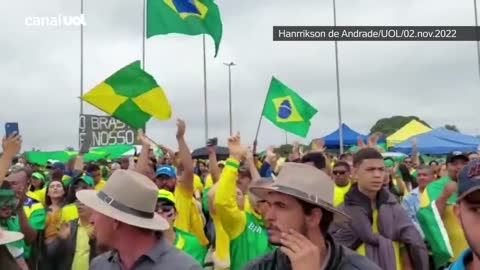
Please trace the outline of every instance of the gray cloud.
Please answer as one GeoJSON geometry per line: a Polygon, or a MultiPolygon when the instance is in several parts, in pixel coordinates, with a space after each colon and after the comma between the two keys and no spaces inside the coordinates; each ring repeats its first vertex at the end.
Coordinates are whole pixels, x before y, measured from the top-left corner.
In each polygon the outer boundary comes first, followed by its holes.
{"type": "MultiPolygon", "coordinates": [[[[313,120],[308,140],[324,135],[336,129],[338,122],[337,116],[334,51],[333,42],[272,42],[272,25],[333,25],[332,1],[264,1],[244,0],[240,1],[217,1],[222,13],[224,32],[219,55],[213,59],[213,41],[207,36],[207,59],[209,126],[209,137],[217,136],[223,144],[228,134],[228,74],[223,62],[235,61],[238,65],[232,68],[234,129],[240,130],[247,143],[253,140],[271,75],[275,76],[297,91],[320,111],[313,120]]],[[[366,133],[378,118],[395,115],[417,115],[435,127],[454,122],[463,132],[479,134],[475,115],[479,113],[474,101],[480,99],[478,67],[475,42],[339,42],[339,55],[343,120],[355,129],[366,133]]],[[[2,24],[0,48],[2,80],[0,88],[0,114],[4,121],[18,121],[25,138],[25,149],[35,147],[47,150],[62,149],[66,146],[77,146],[77,137],[79,106],[79,28],[27,27],[23,23],[26,16],[79,15],[80,1],[49,0],[45,1],[24,0],[11,2],[0,18],[2,24]]],[[[146,44],[146,69],[153,74],[168,96],[176,116],[185,118],[188,123],[188,139],[192,148],[204,144],[202,40],[200,36],[193,37],[172,34],[150,38],[146,44]]],[[[85,59],[84,90],[87,91],[119,68],[141,57],[142,1],[114,0],[85,0],[87,25],[85,29],[85,59]]],[[[447,0],[397,1],[370,0],[358,2],[337,0],[337,25],[474,25],[472,0],[452,1],[447,0]]],[[[162,122],[152,119],[147,127],[149,135],[166,144],[174,145],[175,121],[162,122]]],[[[286,134],[264,119],[259,138],[259,146],[284,143],[286,134]]],[[[102,114],[98,110],[86,104],[85,113],[102,114]]],[[[288,134],[289,141],[301,138],[288,134]]]]}

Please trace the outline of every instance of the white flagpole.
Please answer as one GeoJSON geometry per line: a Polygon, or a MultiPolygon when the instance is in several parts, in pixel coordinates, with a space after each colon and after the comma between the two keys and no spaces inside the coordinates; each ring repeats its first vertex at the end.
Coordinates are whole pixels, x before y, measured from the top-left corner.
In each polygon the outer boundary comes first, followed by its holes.
{"type": "MultiPolygon", "coordinates": [[[[84,70],[84,65],[83,61],[84,57],[84,33],[83,24],[80,24],[80,115],[84,115],[84,106],[83,99],[82,99],[84,91],[83,92],[84,70]]],[[[83,15],[84,13],[84,0],[80,0],[80,14],[83,15]]],[[[79,148],[81,147],[81,142],[80,133],[79,134],[78,136],[79,148]]],[[[80,132],[80,128],[79,131],[80,132]]]]}
{"type": "Polygon", "coordinates": [[[478,16],[477,5],[477,1],[475,0],[473,0],[474,4],[474,9],[475,23],[476,29],[475,28],[476,34],[476,36],[475,34],[477,41],[476,39],[477,50],[477,54],[479,70],[479,75],[480,73],[480,44],[478,38],[478,16]]]}
{"type": "MultiPolygon", "coordinates": [[[[335,55],[336,73],[337,95],[337,104],[338,114],[339,136],[340,152],[342,155],[343,151],[343,140],[342,119],[341,105],[340,84],[339,73],[338,52],[338,41],[336,40],[334,41],[335,47],[335,55]]],[[[337,1],[333,0],[333,9],[334,27],[336,27],[336,2],[337,1]]]]}
{"type": "Polygon", "coordinates": [[[143,0],[143,20],[142,27],[143,25],[142,38],[142,69],[145,70],[145,51],[146,33],[146,1],[148,0],[143,0]]]}

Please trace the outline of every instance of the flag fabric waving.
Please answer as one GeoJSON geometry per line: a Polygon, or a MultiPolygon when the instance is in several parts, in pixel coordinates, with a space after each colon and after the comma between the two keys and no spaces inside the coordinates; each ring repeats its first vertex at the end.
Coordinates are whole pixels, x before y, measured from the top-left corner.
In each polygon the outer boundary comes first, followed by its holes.
{"type": "Polygon", "coordinates": [[[308,133],[310,125],[310,120],[318,111],[313,107],[294,91],[274,77],[273,76],[271,82],[263,109],[262,115],[268,119],[278,127],[292,133],[302,137],[306,137],[308,133]]]}
{"type": "Polygon", "coordinates": [[[442,217],[436,206],[435,201],[441,194],[445,185],[451,181],[450,177],[445,176],[427,185],[426,189],[421,195],[419,209],[417,213],[417,217],[422,230],[425,236],[425,240],[429,244],[436,270],[446,265],[452,258],[456,259],[462,251],[468,247],[465,241],[457,242],[456,239],[463,239],[463,231],[458,223],[458,230],[449,231],[447,227],[453,228],[450,226],[456,223],[456,219],[453,212],[453,206],[457,200],[456,192],[448,199],[444,214],[442,217]]]}
{"type": "Polygon", "coordinates": [[[145,128],[146,123],[152,116],[161,120],[168,120],[171,116],[171,108],[167,98],[162,89],[151,75],[141,69],[140,61],[136,61],[119,70],[82,96],[82,99],[92,105],[136,129],[145,128]]]}
{"type": "Polygon", "coordinates": [[[147,38],[157,35],[176,33],[191,35],[208,34],[213,38],[215,45],[215,56],[217,55],[222,35],[222,23],[218,6],[211,0],[147,0],[147,16],[146,20],[147,38]]]}

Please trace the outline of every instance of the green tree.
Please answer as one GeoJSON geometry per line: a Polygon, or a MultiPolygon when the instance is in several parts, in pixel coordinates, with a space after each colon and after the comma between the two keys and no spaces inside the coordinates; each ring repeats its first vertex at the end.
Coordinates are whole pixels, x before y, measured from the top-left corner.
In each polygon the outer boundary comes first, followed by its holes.
{"type": "Polygon", "coordinates": [[[394,133],[412,120],[414,119],[427,126],[430,127],[427,123],[416,116],[393,116],[389,118],[383,118],[377,121],[374,125],[370,130],[370,134],[372,134],[376,132],[380,132],[381,133],[385,136],[387,137],[394,133]]]}
{"type": "Polygon", "coordinates": [[[449,130],[456,132],[460,132],[458,128],[457,129],[456,125],[454,125],[446,124],[444,127],[449,130]]]}

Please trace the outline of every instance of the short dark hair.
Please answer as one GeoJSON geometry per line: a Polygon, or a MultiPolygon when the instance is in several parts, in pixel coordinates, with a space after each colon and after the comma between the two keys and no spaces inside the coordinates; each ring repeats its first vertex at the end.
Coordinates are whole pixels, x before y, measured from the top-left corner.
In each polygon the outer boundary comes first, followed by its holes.
{"type": "Polygon", "coordinates": [[[360,165],[364,160],[371,159],[378,159],[383,160],[383,157],[380,152],[373,148],[364,148],[355,153],[355,154],[353,157],[353,165],[356,167],[360,165]]]}
{"type": "Polygon", "coordinates": [[[100,169],[99,165],[95,164],[96,163],[92,163],[88,165],[87,165],[86,169],[87,173],[96,172],[94,171],[99,171],[100,169]]]}
{"type": "Polygon", "coordinates": [[[439,162],[436,160],[432,160],[429,162],[429,166],[430,166],[434,163],[437,165],[439,165],[439,162]]]}
{"type": "Polygon", "coordinates": [[[352,156],[354,155],[351,153],[344,153],[339,156],[339,160],[342,160],[347,157],[352,156]]]}
{"type": "Polygon", "coordinates": [[[312,162],[316,168],[321,170],[326,168],[326,161],[325,157],[322,153],[318,152],[314,152],[304,155],[301,159],[301,163],[303,163],[312,162]]]}
{"type": "Polygon", "coordinates": [[[64,175],[63,171],[56,169],[58,170],[55,170],[51,173],[50,177],[52,181],[55,180],[62,180],[62,179],[64,175]]]}
{"type": "Polygon", "coordinates": [[[421,170],[425,170],[429,171],[429,173],[433,175],[434,174],[433,170],[430,166],[426,165],[420,165],[418,166],[417,166],[416,170],[417,172],[421,170]]]}
{"type": "Polygon", "coordinates": [[[349,170],[350,172],[350,166],[347,162],[343,161],[338,161],[334,164],[333,168],[337,167],[341,167],[342,166],[346,168],[348,172],[349,170]]]}
{"type": "Polygon", "coordinates": [[[319,206],[309,203],[299,199],[296,200],[301,204],[304,214],[309,215],[311,215],[313,209],[317,208],[321,209],[322,213],[322,217],[319,225],[320,229],[321,232],[324,238],[327,237],[329,227],[333,221],[334,217],[333,213],[324,209],[319,206]]]}

